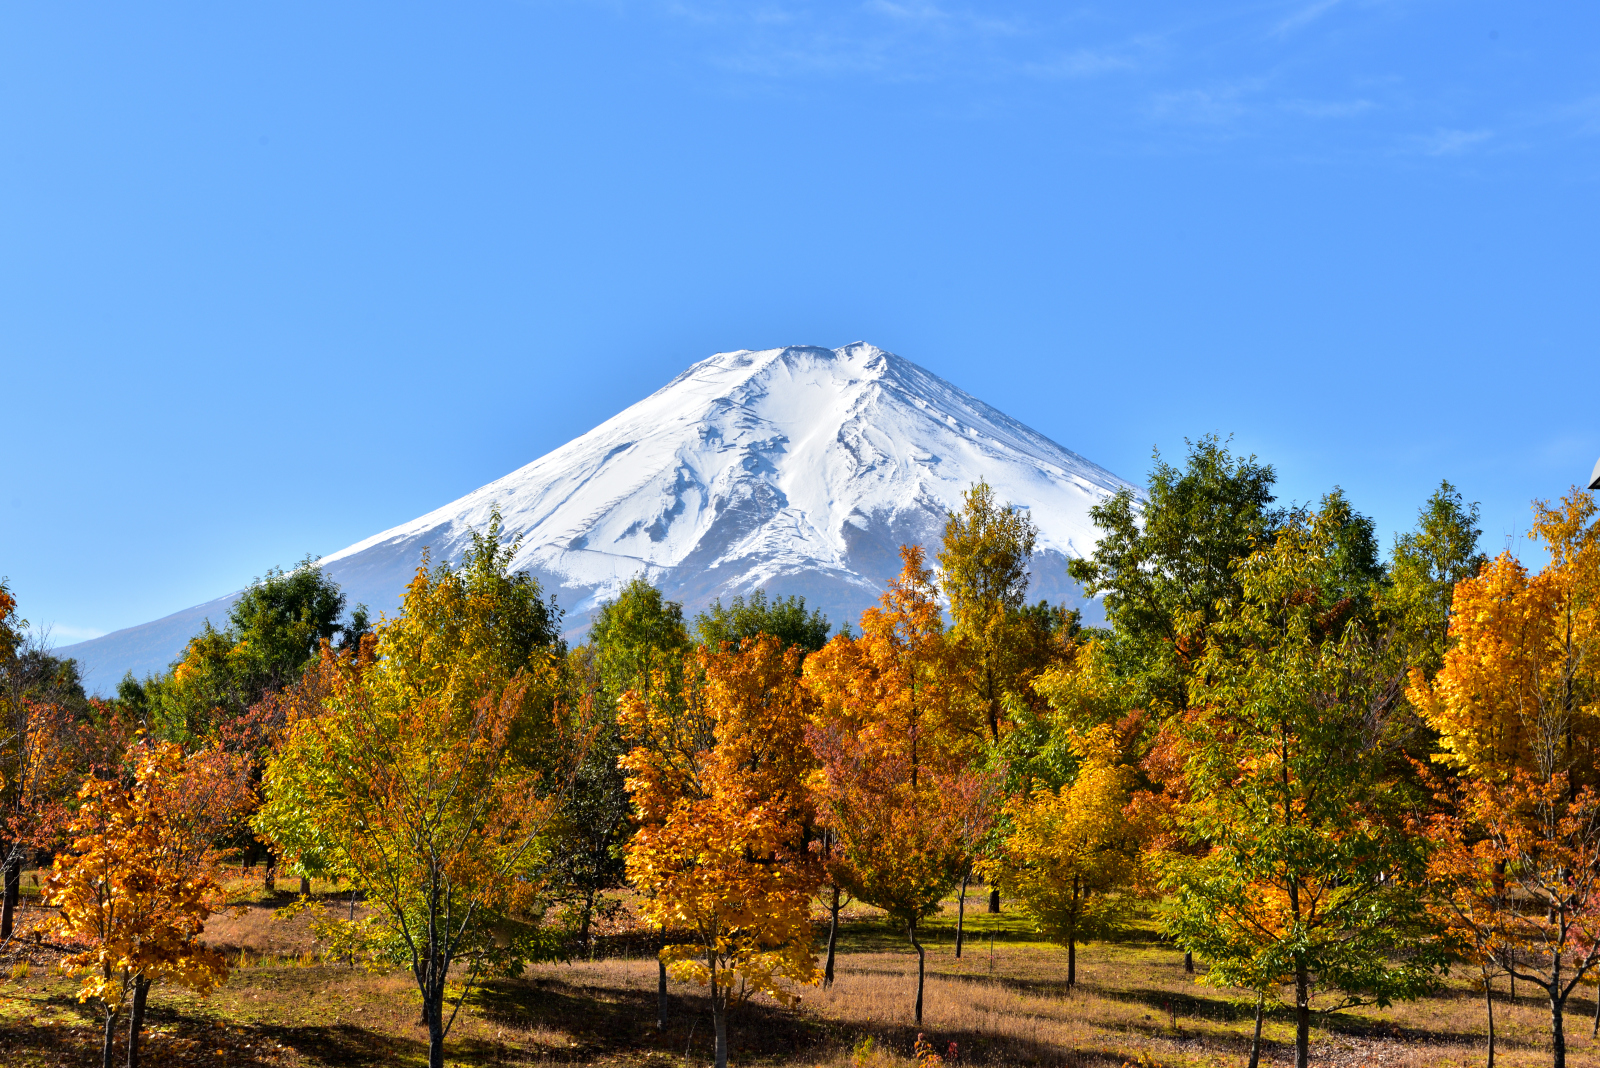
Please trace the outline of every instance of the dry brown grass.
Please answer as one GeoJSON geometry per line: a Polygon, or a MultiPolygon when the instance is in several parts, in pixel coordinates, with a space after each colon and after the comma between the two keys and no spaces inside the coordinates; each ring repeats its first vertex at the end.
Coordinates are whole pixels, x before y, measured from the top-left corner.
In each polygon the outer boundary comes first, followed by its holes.
{"type": "MultiPolygon", "coordinates": [[[[1198,984],[1182,971],[1181,956],[1151,937],[1079,950],[1079,988],[1065,989],[1065,951],[1038,941],[1011,905],[1000,917],[985,916],[974,898],[968,912],[973,938],[962,961],[953,957],[953,907],[931,926],[923,1032],[942,1051],[954,1040],[965,1064],[1097,1066],[1149,1065],[1242,1066],[1247,1058],[1252,1006],[1235,993],[1198,984]]],[[[237,964],[228,984],[207,999],[161,988],[152,996],[152,1063],[282,1066],[421,1064],[427,1047],[415,987],[406,973],[371,974],[318,959],[307,916],[278,920],[256,885],[241,913],[213,918],[206,935],[237,964]]],[[[490,981],[463,1011],[450,1040],[450,1060],[459,1064],[653,1065],[657,1068],[702,1068],[710,1060],[710,1021],[701,989],[671,982],[668,1029],[656,1032],[656,967],[626,930],[616,930],[609,944],[636,956],[533,967],[521,978],[490,981]]],[[[843,937],[836,984],[808,991],[795,1009],[756,999],[738,1009],[730,1029],[735,1063],[776,1067],[905,1068],[918,1028],[911,1014],[916,960],[902,934],[889,930],[870,909],[855,908],[843,937]],[[851,1053],[870,1035],[873,1050],[851,1053]]],[[[1418,1068],[1482,1064],[1484,1051],[1483,1002],[1466,981],[1454,981],[1431,998],[1386,1010],[1361,1009],[1322,1020],[1314,1034],[1313,1063],[1346,1068],[1382,1065],[1418,1068]]],[[[0,964],[0,1066],[89,1063],[99,1040],[94,1013],[73,998],[73,983],[51,967],[61,950],[25,939],[0,964]],[[12,967],[27,960],[27,974],[11,978],[12,967]]],[[[1548,1064],[1548,1010],[1523,988],[1514,1004],[1501,986],[1496,1007],[1501,1065],[1524,1068],[1548,1064]]],[[[1589,1037],[1593,987],[1575,999],[1568,1014],[1569,1064],[1600,1067],[1600,1044],[1589,1037]]],[[[1292,1021],[1281,1008],[1268,1017],[1266,1064],[1287,1065],[1292,1055],[1292,1021]]],[[[21,916],[24,928],[43,918],[30,904],[21,916]]]]}

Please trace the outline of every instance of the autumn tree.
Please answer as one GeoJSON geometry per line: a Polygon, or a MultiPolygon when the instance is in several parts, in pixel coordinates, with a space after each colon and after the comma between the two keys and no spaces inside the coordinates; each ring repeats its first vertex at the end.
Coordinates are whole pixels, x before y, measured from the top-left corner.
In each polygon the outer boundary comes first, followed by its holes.
{"type": "Polygon", "coordinates": [[[1035,735],[1009,759],[1010,778],[1007,783],[1008,793],[1028,797],[1040,787],[1055,791],[1072,782],[1083,759],[1083,739],[1096,729],[1116,723],[1135,710],[1132,685],[1118,674],[1102,638],[1092,637],[1066,644],[1060,657],[1031,681],[1031,688],[1048,703],[1044,714],[1029,722],[1027,731],[1035,735]]]}
{"type": "Polygon", "coordinates": [[[0,577],[0,654],[9,658],[14,657],[24,642],[29,623],[18,614],[17,602],[9,587],[8,579],[0,577]]]}
{"type": "Polygon", "coordinates": [[[804,783],[811,762],[803,734],[815,701],[799,677],[800,650],[769,635],[695,653],[695,669],[679,700],[665,686],[624,694],[621,713],[625,735],[638,744],[622,759],[641,824],[627,848],[629,881],[643,893],[639,910],[660,927],[692,932],[694,941],[666,945],[660,956],[675,973],[708,986],[713,1017],[716,1068],[727,1067],[727,1016],[730,1000],[762,993],[784,1002],[794,1000],[791,985],[816,981],[809,907],[820,878],[819,858],[808,848],[811,802],[804,783]]]}
{"type": "Polygon", "coordinates": [[[41,637],[30,634],[4,581],[0,579],[0,943],[12,937],[22,870],[30,855],[59,846],[70,812],[69,801],[79,782],[78,734],[82,717],[88,709],[73,661],[54,658],[41,637]]]}
{"type": "Polygon", "coordinates": [[[844,891],[886,912],[890,920],[903,928],[918,957],[918,976],[913,1013],[917,1024],[922,1022],[926,948],[918,936],[920,924],[936,911],[970,859],[962,833],[966,821],[984,818],[993,805],[993,780],[969,768],[954,769],[912,764],[909,746],[884,746],[875,739],[863,739],[834,723],[813,727],[808,736],[821,765],[816,788],[822,821],[836,838],[838,858],[830,872],[844,891]]]}
{"type": "Polygon", "coordinates": [[[1491,1064],[1495,1047],[1492,979],[1499,973],[1533,983],[1543,990],[1550,1004],[1554,1064],[1565,1064],[1564,1006],[1573,991],[1600,963],[1600,800],[1592,786],[1573,793],[1565,773],[1545,782],[1524,770],[1515,768],[1501,782],[1470,777],[1438,780],[1441,805],[1422,829],[1430,843],[1429,871],[1433,910],[1451,938],[1456,956],[1478,969],[1484,989],[1491,1064]]]}
{"type": "Polygon", "coordinates": [[[1037,528],[1026,512],[1011,505],[998,505],[992,487],[982,480],[963,493],[963,510],[948,513],[939,558],[940,584],[949,601],[953,622],[952,637],[969,647],[975,662],[971,677],[991,741],[999,742],[1005,693],[1020,690],[1018,677],[1038,665],[1028,664],[1018,656],[1026,647],[1018,632],[1029,620],[1022,613],[1029,581],[1028,568],[1036,544],[1037,528]]]}
{"type": "Polygon", "coordinates": [[[993,780],[972,769],[976,732],[961,699],[966,683],[957,673],[961,666],[945,638],[933,577],[918,546],[902,547],[903,570],[890,584],[879,606],[862,613],[860,638],[841,635],[806,660],[805,677],[822,704],[807,737],[820,762],[815,785],[824,825],[836,836],[841,861],[835,871],[849,893],[885,911],[906,930],[919,959],[915,1015],[921,1021],[925,952],[917,934],[919,923],[931,914],[969,860],[969,831],[991,805],[993,780]]]}
{"type": "Polygon", "coordinates": [[[4,878],[3,902],[0,906],[0,943],[12,937],[20,891],[20,878],[23,865],[31,854],[53,852],[60,844],[70,817],[73,788],[80,779],[77,725],[70,714],[60,706],[25,695],[8,695],[0,714],[0,819],[0,869],[4,878]]]}
{"type": "Polygon", "coordinates": [[[265,775],[266,802],[256,823],[289,857],[306,842],[317,842],[335,868],[352,879],[377,913],[370,946],[379,959],[408,967],[418,987],[429,1038],[429,1064],[442,1068],[444,1042],[460,1006],[486,968],[510,969],[549,952],[541,926],[546,860],[541,842],[587,737],[582,722],[558,700],[564,659],[559,640],[559,613],[528,574],[509,570],[519,543],[501,544],[498,511],[486,532],[475,532],[459,567],[423,565],[408,588],[399,617],[378,624],[369,658],[323,651],[335,680],[318,713],[291,723],[265,775]],[[447,976],[456,962],[470,966],[454,1010],[444,1015],[447,976]],[[307,829],[290,836],[277,829],[297,825],[307,829]]]}
{"type": "Polygon", "coordinates": [[[117,779],[87,778],[78,794],[79,807],[70,826],[71,848],[59,856],[47,885],[46,904],[59,908],[58,934],[84,949],[65,958],[61,967],[82,977],[79,999],[99,1001],[104,1015],[103,1066],[112,1066],[115,1025],[125,1005],[129,1008],[127,1065],[138,1065],[140,1036],[149,990],[157,982],[172,981],[204,993],[225,980],[228,970],[223,956],[198,942],[206,918],[223,905],[223,894],[215,879],[215,843],[242,814],[250,799],[245,767],[237,757],[211,749],[185,757],[173,743],[139,744],[128,754],[134,768],[131,785],[117,779]]]}
{"type": "Polygon", "coordinates": [[[925,555],[920,546],[902,546],[902,572],[890,580],[879,605],[862,612],[860,637],[840,635],[806,660],[805,675],[824,704],[827,717],[850,728],[894,737],[896,746],[904,746],[912,768],[976,756],[982,736],[981,722],[964,696],[967,686],[962,663],[945,631],[933,572],[925,566],[925,555]]]}
{"type": "Polygon", "coordinates": [[[1125,812],[1137,775],[1124,761],[1124,740],[1111,724],[1101,724],[1072,736],[1079,763],[1073,782],[1054,790],[1042,785],[1028,795],[1013,798],[1007,805],[1009,830],[1003,842],[1003,880],[1014,889],[1047,937],[1068,949],[1068,987],[1076,986],[1076,945],[1114,935],[1124,927],[1132,900],[1129,895],[1144,842],[1141,826],[1125,812]]]}
{"type": "MultiPolygon", "coordinates": [[[[265,696],[242,716],[218,730],[218,740],[222,747],[249,760],[253,781],[259,788],[269,763],[278,753],[286,732],[292,725],[321,716],[326,701],[335,696],[349,671],[360,672],[370,665],[375,645],[369,640],[356,649],[337,650],[326,643],[321,656],[305,668],[297,682],[265,696]]],[[[308,896],[312,877],[341,878],[350,874],[337,868],[340,854],[325,837],[327,828],[322,822],[306,819],[300,808],[284,803],[285,795],[280,795],[278,802],[252,814],[249,824],[254,833],[253,847],[245,852],[246,864],[253,863],[254,847],[271,848],[286,864],[286,874],[298,876],[303,897],[308,896]]],[[[276,857],[268,864],[267,889],[273,891],[278,870],[276,857]]]]}
{"type": "Polygon", "coordinates": [[[1536,502],[1532,535],[1550,555],[1547,566],[1534,575],[1506,552],[1456,585],[1450,619],[1451,646],[1443,653],[1443,667],[1430,682],[1419,668],[1413,675],[1410,696],[1440,738],[1439,762],[1454,770],[1459,780],[1441,791],[1446,804],[1430,825],[1439,908],[1473,949],[1515,978],[1538,985],[1550,1004],[1554,1064],[1565,1064],[1564,1005],[1574,989],[1600,962],[1600,674],[1600,531],[1593,495],[1576,490],[1554,506],[1536,502]]]}
{"type": "Polygon", "coordinates": [[[1293,981],[1297,1067],[1306,1068],[1313,993],[1336,992],[1329,1009],[1417,996],[1432,985],[1446,955],[1421,899],[1427,849],[1401,829],[1394,722],[1405,660],[1358,610],[1370,600],[1370,559],[1349,549],[1364,535],[1342,498],[1330,496],[1316,515],[1291,518],[1272,543],[1249,556],[1238,568],[1239,595],[1211,626],[1216,633],[1191,679],[1191,714],[1179,721],[1187,799],[1176,808],[1184,834],[1197,850],[1166,857],[1167,931],[1180,944],[1212,962],[1206,980],[1265,992],[1286,975],[1293,981]]]}
{"type": "MultiPolygon", "coordinates": [[[[734,596],[726,606],[718,599],[694,618],[695,639],[703,646],[714,648],[763,635],[772,636],[785,645],[798,648],[802,657],[821,649],[828,641],[830,622],[820,611],[806,612],[805,597],[770,598],[765,590],[756,590],[748,596],[734,596]]],[[[852,898],[838,875],[846,863],[838,848],[837,836],[822,827],[817,844],[823,859],[823,893],[830,915],[829,933],[825,951],[822,982],[826,986],[833,983],[840,913],[852,898]]]]}

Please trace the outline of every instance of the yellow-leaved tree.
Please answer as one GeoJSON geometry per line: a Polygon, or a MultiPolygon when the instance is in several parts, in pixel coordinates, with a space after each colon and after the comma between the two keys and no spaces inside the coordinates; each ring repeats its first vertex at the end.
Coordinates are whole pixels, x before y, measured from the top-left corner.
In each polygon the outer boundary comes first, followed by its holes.
{"type": "Polygon", "coordinates": [[[405,966],[419,986],[432,1068],[442,1068],[444,1042],[461,1005],[485,969],[512,970],[553,950],[541,925],[546,861],[541,840],[586,743],[587,731],[560,698],[565,657],[559,641],[559,613],[528,574],[509,570],[518,542],[501,545],[498,510],[487,532],[476,532],[460,566],[421,567],[408,588],[400,617],[382,622],[359,656],[336,656],[324,645],[321,685],[327,687],[318,709],[289,723],[263,777],[266,801],[252,823],[293,864],[305,850],[316,850],[318,863],[353,880],[375,911],[370,928],[351,932],[334,920],[322,928],[350,944],[363,937],[377,962],[405,966]],[[468,966],[460,996],[448,1018],[444,1014],[448,972],[457,963],[468,966]]]}
{"type": "Polygon", "coordinates": [[[764,993],[784,1003],[794,1000],[793,986],[817,981],[809,906],[821,879],[820,858],[807,847],[812,811],[804,780],[812,764],[803,736],[815,702],[798,676],[801,650],[764,635],[727,648],[698,650],[692,676],[679,693],[664,685],[623,694],[620,717],[625,736],[637,743],[622,760],[641,825],[627,848],[628,879],[643,894],[639,907],[647,919],[665,929],[693,932],[694,941],[669,944],[660,953],[674,974],[708,986],[714,1025],[716,1068],[727,1065],[727,1016],[730,999],[764,993]]]}
{"type": "Polygon", "coordinates": [[[1028,568],[1038,533],[1027,512],[1010,505],[998,506],[991,486],[981,480],[963,493],[963,511],[948,513],[940,555],[941,585],[949,601],[954,625],[952,634],[973,662],[966,675],[983,723],[993,743],[1000,740],[1006,695],[1022,691],[1021,679],[1041,666],[1028,619],[1021,612],[1029,583],[1028,568]]]}
{"type": "Polygon", "coordinates": [[[1068,948],[1068,987],[1076,985],[1076,944],[1115,934],[1124,924],[1132,899],[1124,892],[1132,885],[1146,835],[1124,813],[1137,778],[1134,769],[1123,762],[1115,727],[1103,723],[1071,738],[1081,762],[1074,780],[1056,791],[1040,786],[1030,796],[1013,798],[1007,806],[1009,832],[1003,842],[1003,879],[1021,897],[1041,930],[1052,940],[1068,948]]]}
{"type": "Polygon", "coordinates": [[[136,1067],[147,996],[151,985],[166,979],[205,993],[225,980],[229,971],[223,956],[197,941],[207,917],[223,906],[223,892],[213,877],[217,860],[213,845],[231,829],[252,800],[245,761],[235,755],[209,750],[186,757],[175,744],[136,744],[127,756],[134,769],[132,783],[90,777],[78,792],[79,807],[69,829],[70,849],[58,857],[47,885],[46,903],[59,909],[58,934],[82,949],[62,960],[62,968],[82,977],[79,1000],[98,1000],[104,1012],[103,1066],[112,1066],[115,1025],[125,1005],[130,1006],[127,1065],[136,1067]]]}

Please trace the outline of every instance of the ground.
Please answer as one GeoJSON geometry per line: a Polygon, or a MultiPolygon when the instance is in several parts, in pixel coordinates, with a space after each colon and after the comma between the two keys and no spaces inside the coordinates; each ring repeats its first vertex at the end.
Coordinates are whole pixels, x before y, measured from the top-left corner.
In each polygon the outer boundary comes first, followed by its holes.
{"type": "MultiPolygon", "coordinates": [[[[848,910],[834,986],[806,990],[794,1009],[754,1000],[737,1009],[729,1029],[733,1064],[793,1068],[818,1065],[887,1068],[908,1064],[919,1031],[939,1052],[970,1065],[1243,1066],[1248,1057],[1253,1005],[1242,993],[1197,983],[1148,921],[1122,941],[1079,948],[1077,990],[1065,988],[1066,951],[1040,940],[1014,902],[988,916],[983,896],[968,898],[968,941],[961,959],[954,957],[955,901],[927,927],[928,978],[922,1027],[912,1019],[916,958],[907,941],[869,907],[848,910]]],[[[406,973],[375,974],[321,957],[303,916],[285,922],[273,916],[292,894],[266,895],[255,880],[239,880],[239,914],[213,917],[206,934],[235,964],[227,984],[207,998],[159,987],[151,993],[147,1048],[149,1065],[318,1066],[425,1064],[426,1043],[416,988],[406,973]]],[[[656,1031],[656,966],[643,941],[628,934],[624,924],[597,940],[597,959],[534,967],[520,978],[489,981],[465,1005],[448,1042],[449,1064],[565,1064],[690,1068],[711,1061],[711,1024],[706,999],[698,986],[672,982],[667,1030],[656,1031]]],[[[1454,977],[1435,996],[1387,1010],[1359,1009],[1321,1019],[1313,1035],[1312,1063],[1332,1066],[1396,1065],[1411,1068],[1482,1064],[1486,1053],[1483,995],[1465,977],[1454,977]]],[[[75,983],[56,969],[61,950],[24,936],[0,962],[0,1064],[11,1066],[96,1064],[101,1031],[99,1010],[75,1000],[75,983]]],[[[1496,995],[1498,1065],[1549,1065],[1548,1007],[1523,986],[1514,1002],[1502,981],[1496,995]]],[[[1600,1042],[1591,1037],[1593,986],[1574,996],[1567,1015],[1570,1065],[1600,1065],[1600,1042]]],[[[1293,1021],[1281,1007],[1267,1016],[1264,1064],[1285,1065],[1292,1060],[1293,1021]]],[[[25,932],[44,919],[29,885],[19,928],[25,932]]],[[[318,884],[312,893],[344,907],[336,887],[318,884]]]]}

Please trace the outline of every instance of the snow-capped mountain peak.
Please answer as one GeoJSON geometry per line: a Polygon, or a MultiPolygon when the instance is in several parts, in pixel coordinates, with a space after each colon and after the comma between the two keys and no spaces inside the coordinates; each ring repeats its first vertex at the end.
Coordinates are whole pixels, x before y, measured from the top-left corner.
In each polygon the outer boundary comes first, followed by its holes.
{"type": "MultiPolygon", "coordinates": [[[[322,558],[321,564],[355,602],[392,614],[426,547],[435,560],[456,560],[498,504],[508,535],[523,535],[516,565],[534,572],[558,598],[573,634],[586,628],[592,609],[641,572],[692,613],[714,599],[766,588],[774,597],[800,593],[836,625],[855,619],[899,568],[898,547],[913,542],[936,548],[947,511],[960,509],[962,492],[982,478],[1006,501],[1028,508],[1039,530],[1032,595],[1077,603],[1077,588],[1065,575],[1066,560],[1090,552],[1097,534],[1087,514],[1092,505],[1127,485],[1123,480],[903,358],[861,341],[836,349],[805,346],[720,353],[694,364],[660,389],[570,443],[434,511],[322,558]]],[[[156,621],[61,650],[80,659],[90,684],[108,688],[126,670],[160,670],[208,616],[220,624],[234,595],[156,621]]]]}
{"type": "Polygon", "coordinates": [[[1002,499],[1028,507],[1040,529],[1039,548],[1050,556],[1079,556],[1094,545],[1087,507],[1125,484],[1120,479],[902,358],[861,341],[839,349],[803,347],[720,353],[691,366],[661,389],[574,441],[442,508],[329,556],[323,565],[335,573],[369,553],[422,540],[439,556],[455,557],[498,503],[508,530],[525,535],[517,562],[562,591],[569,613],[584,614],[639,572],[691,603],[773,585],[793,587],[815,601],[872,601],[893,569],[898,540],[936,539],[946,510],[959,507],[961,491],[986,478],[1002,499]]]}

